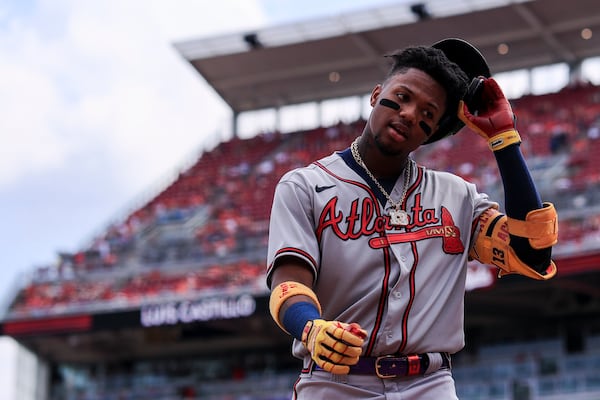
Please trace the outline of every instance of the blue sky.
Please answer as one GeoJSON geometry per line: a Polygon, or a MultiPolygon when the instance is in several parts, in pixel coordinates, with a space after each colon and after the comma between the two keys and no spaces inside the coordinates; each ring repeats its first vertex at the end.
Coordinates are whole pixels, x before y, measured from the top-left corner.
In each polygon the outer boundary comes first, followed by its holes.
{"type": "Polygon", "coordinates": [[[349,12],[398,2],[365,0],[320,1],[262,0],[226,0],[219,2],[204,0],[135,0],[113,1],[75,0],[10,0],[0,4],[0,160],[0,302],[10,295],[18,279],[36,266],[53,263],[59,251],[77,251],[112,221],[125,214],[161,187],[204,148],[228,137],[230,117],[227,107],[175,50],[172,44],[176,41],[349,12]]]}

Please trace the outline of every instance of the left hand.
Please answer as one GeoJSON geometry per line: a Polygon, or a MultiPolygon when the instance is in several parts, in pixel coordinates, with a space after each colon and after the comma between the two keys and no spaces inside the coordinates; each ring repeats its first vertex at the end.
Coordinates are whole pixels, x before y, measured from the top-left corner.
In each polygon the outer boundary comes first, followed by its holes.
{"type": "Polygon", "coordinates": [[[484,78],[482,96],[481,100],[483,104],[476,116],[472,114],[464,102],[461,100],[459,105],[458,116],[466,125],[481,136],[488,140],[492,150],[498,150],[495,145],[496,138],[501,140],[501,149],[509,144],[521,142],[515,127],[515,117],[509,102],[496,81],[492,78],[484,78]]]}
{"type": "Polygon", "coordinates": [[[312,358],[319,367],[326,371],[336,374],[348,374],[350,370],[350,366],[356,364],[362,351],[362,346],[368,333],[355,323],[351,324],[344,323],[337,321],[328,321],[320,319],[315,319],[306,323],[302,337],[302,342],[310,352],[312,358]]]}

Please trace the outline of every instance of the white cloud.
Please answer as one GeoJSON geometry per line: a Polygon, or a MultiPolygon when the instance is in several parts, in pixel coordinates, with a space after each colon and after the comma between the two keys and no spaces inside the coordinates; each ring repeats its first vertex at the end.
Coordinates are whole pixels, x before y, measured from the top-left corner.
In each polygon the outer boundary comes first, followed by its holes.
{"type": "Polygon", "coordinates": [[[131,180],[148,185],[159,174],[175,168],[200,147],[203,139],[225,128],[229,120],[229,111],[208,86],[177,52],[172,44],[175,40],[219,33],[260,25],[265,20],[256,2],[240,0],[217,3],[206,1],[133,0],[120,2],[74,1],[45,1],[38,2],[38,7],[20,18],[10,20],[0,42],[0,107],[2,114],[0,146],[5,154],[0,159],[0,185],[10,184],[28,174],[59,167],[77,155],[88,152],[92,158],[104,150],[113,163],[104,167],[122,171],[122,185],[131,180]]]}
{"type": "Polygon", "coordinates": [[[56,136],[53,130],[55,111],[60,108],[60,96],[55,85],[40,71],[35,68],[23,68],[14,63],[0,61],[0,107],[2,116],[0,123],[0,146],[1,150],[0,165],[0,185],[10,183],[21,175],[36,169],[54,166],[61,162],[67,150],[65,145],[56,140],[56,136]]]}
{"type": "Polygon", "coordinates": [[[191,39],[203,36],[234,32],[264,26],[267,21],[260,5],[261,1],[229,0],[217,2],[210,0],[182,0],[176,1],[154,0],[147,3],[149,11],[153,14],[161,31],[164,35],[177,41],[191,39]]]}

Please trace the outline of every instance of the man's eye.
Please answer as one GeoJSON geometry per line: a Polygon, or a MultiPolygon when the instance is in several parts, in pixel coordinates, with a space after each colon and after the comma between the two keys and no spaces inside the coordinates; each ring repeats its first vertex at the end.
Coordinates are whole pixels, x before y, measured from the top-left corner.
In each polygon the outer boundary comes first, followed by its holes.
{"type": "Polygon", "coordinates": [[[406,94],[402,93],[397,93],[396,96],[398,99],[402,101],[406,100],[408,96],[406,94]]]}

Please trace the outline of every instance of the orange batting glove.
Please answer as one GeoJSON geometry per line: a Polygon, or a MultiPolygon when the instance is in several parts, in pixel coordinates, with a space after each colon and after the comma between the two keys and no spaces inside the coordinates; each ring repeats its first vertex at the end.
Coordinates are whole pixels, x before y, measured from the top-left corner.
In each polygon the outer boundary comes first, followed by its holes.
{"type": "Polygon", "coordinates": [[[515,127],[515,116],[507,99],[496,81],[492,78],[483,78],[482,106],[476,115],[472,114],[462,99],[459,103],[458,117],[463,122],[471,129],[487,140],[491,151],[498,151],[512,144],[521,142],[520,136],[515,127]]]}
{"type": "Polygon", "coordinates": [[[357,323],[349,324],[343,323],[336,321],[327,321],[320,319],[316,319],[306,322],[302,336],[302,342],[310,352],[312,358],[321,369],[336,374],[348,374],[350,370],[350,366],[357,363],[362,352],[362,346],[367,334],[357,323]]]}

